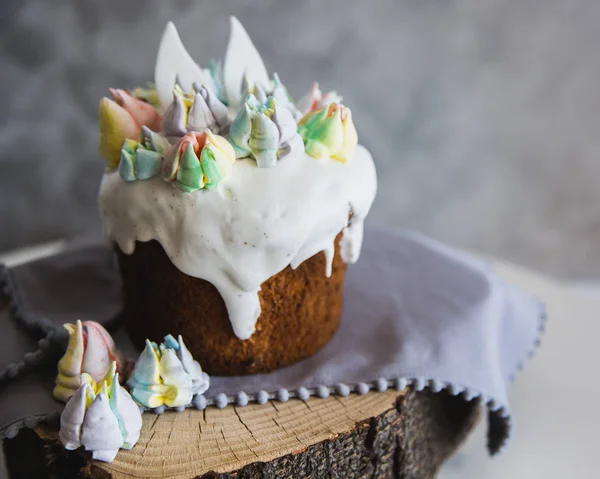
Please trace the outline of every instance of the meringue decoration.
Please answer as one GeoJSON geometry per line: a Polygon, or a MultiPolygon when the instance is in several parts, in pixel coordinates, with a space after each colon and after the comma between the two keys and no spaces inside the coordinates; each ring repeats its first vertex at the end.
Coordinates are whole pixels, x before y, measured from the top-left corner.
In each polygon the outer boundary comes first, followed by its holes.
{"type": "Polygon", "coordinates": [[[186,372],[192,378],[192,391],[193,395],[202,394],[208,390],[210,384],[210,380],[208,374],[203,372],[199,362],[194,359],[191,353],[187,348],[184,343],[181,335],[178,336],[177,343],[171,335],[165,336],[165,344],[169,347],[176,350],[177,356],[181,362],[186,372]]]}
{"type": "Polygon", "coordinates": [[[128,384],[130,386],[131,394],[137,403],[147,408],[156,408],[161,406],[180,407],[190,404],[194,395],[204,393],[209,387],[210,381],[208,375],[202,371],[199,363],[195,361],[183,341],[181,334],[176,341],[172,336],[168,334],[160,346],[148,340],[135,365],[134,370],[128,384]]]}
{"type": "Polygon", "coordinates": [[[138,180],[146,180],[158,175],[161,169],[163,156],[170,145],[167,139],[152,131],[146,127],[142,127],[140,143],[130,139],[126,139],[121,150],[121,157],[118,168],[119,174],[124,181],[130,182],[138,180]]]}
{"type": "Polygon", "coordinates": [[[269,85],[269,76],[263,61],[260,55],[246,31],[238,19],[232,16],[230,20],[231,29],[224,63],[224,83],[229,105],[234,107],[240,104],[243,98],[240,94],[244,77],[253,84],[259,83],[263,85],[269,85]]]}
{"type": "Polygon", "coordinates": [[[100,101],[99,118],[100,133],[99,146],[99,152],[106,162],[108,171],[116,169],[120,160],[121,147],[126,139],[138,140],[142,126],[146,126],[156,131],[160,129],[161,117],[155,108],[147,102],[136,98],[124,90],[116,89],[109,89],[114,99],[104,98],[100,101]]]}
{"type": "Polygon", "coordinates": [[[106,167],[107,171],[111,171],[117,168],[120,158],[120,150],[126,138],[137,139],[139,135],[139,131],[138,126],[132,117],[120,106],[108,98],[103,98],[100,103],[99,112],[99,123],[100,133],[98,151],[106,163],[106,167]]]}
{"type": "Polygon", "coordinates": [[[100,381],[108,372],[112,362],[115,362],[117,372],[121,371],[125,361],[117,349],[113,340],[109,333],[98,323],[91,321],[82,322],[78,320],[75,324],[65,324],[64,328],[69,332],[69,339],[66,351],[58,363],[58,370],[53,395],[58,401],[67,402],[82,385],[81,374],[86,373],[95,381],[100,381]]]}
{"type": "Polygon", "coordinates": [[[113,362],[104,378],[98,384],[87,374],[82,375],[82,384],[66,405],[61,415],[60,424],[59,439],[67,450],[73,450],[83,446],[87,451],[91,451],[93,459],[108,462],[112,461],[120,448],[130,449],[135,445],[139,438],[142,425],[142,420],[139,408],[129,394],[119,383],[119,376],[116,372],[117,364],[113,362]]]}
{"type": "Polygon", "coordinates": [[[251,93],[247,98],[244,105],[230,126],[229,137],[238,158],[252,157],[256,160],[258,168],[269,168],[275,166],[276,161],[302,149],[302,140],[297,131],[297,124],[291,112],[287,109],[279,105],[273,97],[268,97],[265,103],[262,103],[251,93]]]}
{"type": "Polygon", "coordinates": [[[183,191],[190,193],[203,188],[214,189],[229,173],[235,160],[235,153],[231,144],[221,136],[212,134],[211,130],[207,129],[202,133],[190,132],[185,135],[165,153],[162,168],[162,178],[183,191]]]}
{"type": "Polygon", "coordinates": [[[257,99],[259,103],[265,103],[270,96],[274,98],[279,105],[285,107],[293,114],[294,118],[299,118],[302,114],[295,106],[286,88],[281,81],[277,73],[273,73],[273,78],[266,85],[259,82],[254,83],[245,75],[242,82],[241,97],[246,98],[252,93],[257,99]]]}
{"type": "MultiPolygon", "coordinates": [[[[161,117],[156,108],[146,101],[137,98],[125,90],[111,88],[109,90],[115,102],[131,115],[134,120],[139,126],[146,126],[154,131],[158,131],[160,127],[161,117]]],[[[138,89],[138,95],[140,92],[138,89]]]]}
{"type": "Polygon", "coordinates": [[[145,102],[149,104],[159,111],[161,107],[157,92],[154,84],[150,83],[145,87],[136,87],[131,90],[131,95],[135,98],[145,102]]]}
{"type": "Polygon", "coordinates": [[[209,87],[216,95],[221,102],[226,105],[228,104],[227,96],[224,85],[224,80],[223,65],[222,61],[211,59],[208,64],[208,68],[204,69],[205,78],[209,87]]]}
{"type": "Polygon", "coordinates": [[[196,82],[193,86],[194,94],[185,94],[178,85],[173,89],[173,100],[165,112],[162,123],[162,131],[170,141],[176,141],[188,132],[193,131],[201,132],[208,128],[217,135],[229,125],[227,108],[212,91],[196,82]]]}
{"type": "Polygon", "coordinates": [[[163,110],[169,106],[172,100],[172,93],[176,84],[179,84],[184,92],[191,92],[194,82],[198,82],[201,84],[208,84],[209,79],[207,79],[203,70],[195,62],[185,48],[182,42],[175,26],[172,22],[168,22],[163,33],[158,52],[155,68],[155,84],[158,97],[163,110]]]}
{"type": "Polygon", "coordinates": [[[298,131],[304,142],[306,153],[315,158],[330,157],[345,164],[351,158],[356,148],[358,140],[357,133],[351,118],[351,110],[338,103],[333,103],[328,106],[307,114],[298,122],[298,131]]]}
{"type": "Polygon", "coordinates": [[[314,82],[309,92],[297,102],[297,108],[301,113],[303,115],[320,109],[327,106],[332,103],[341,103],[342,97],[335,91],[330,91],[323,94],[317,82],[314,82]]]}

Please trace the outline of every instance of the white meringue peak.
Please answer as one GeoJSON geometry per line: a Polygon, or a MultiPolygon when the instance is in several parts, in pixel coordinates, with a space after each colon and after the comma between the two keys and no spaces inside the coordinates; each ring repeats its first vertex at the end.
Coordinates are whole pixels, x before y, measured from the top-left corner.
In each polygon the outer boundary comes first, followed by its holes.
{"type": "Polygon", "coordinates": [[[138,407],[129,394],[120,384],[115,362],[113,362],[106,376],[97,384],[90,375],[83,373],[82,378],[83,383],[67,403],[61,415],[59,438],[66,449],[73,450],[83,446],[87,451],[91,451],[94,459],[109,462],[113,460],[120,448],[131,449],[139,439],[142,423],[141,413],[138,407]]]}

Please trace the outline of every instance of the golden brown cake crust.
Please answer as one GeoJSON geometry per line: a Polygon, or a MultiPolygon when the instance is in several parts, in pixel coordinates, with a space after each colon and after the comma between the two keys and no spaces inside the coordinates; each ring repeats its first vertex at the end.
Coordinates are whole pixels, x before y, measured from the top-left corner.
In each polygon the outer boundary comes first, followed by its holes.
{"type": "MultiPolygon", "coordinates": [[[[242,375],[268,372],[290,365],[315,354],[331,339],[338,327],[342,309],[342,295],[345,267],[337,249],[334,257],[331,278],[325,276],[325,256],[322,252],[305,261],[294,270],[289,266],[262,284],[259,296],[262,311],[257,323],[255,333],[247,340],[240,340],[234,335],[224,301],[215,287],[207,281],[184,274],[174,266],[159,243],[155,240],[144,243],[137,242],[134,253],[127,256],[115,245],[123,283],[123,297],[127,331],[136,346],[142,348],[146,338],[159,343],[166,334],[182,335],[187,346],[206,372],[217,375],[242,375]]],[[[339,234],[335,241],[336,247],[341,239],[339,234]]]]}

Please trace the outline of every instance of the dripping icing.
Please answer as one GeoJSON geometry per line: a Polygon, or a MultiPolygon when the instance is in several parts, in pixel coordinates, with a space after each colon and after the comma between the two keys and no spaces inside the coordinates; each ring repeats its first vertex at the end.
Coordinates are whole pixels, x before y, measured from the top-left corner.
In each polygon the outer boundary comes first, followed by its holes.
{"type": "Polygon", "coordinates": [[[333,243],[328,247],[324,251],[326,263],[326,267],[325,274],[327,278],[330,278],[332,273],[332,267],[334,256],[335,251],[335,247],[333,243]]]}
{"type": "Polygon", "coordinates": [[[214,190],[205,190],[190,194],[179,191],[159,178],[125,184],[116,173],[105,173],[100,190],[99,201],[105,234],[109,240],[116,242],[124,253],[132,255],[137,241],[157,240],[176,267],[186,274],[206,280],[215,286],[225,301],[234,333],[241,339],[247,339],[253,334],[260,311],[258,293],[262,283],[289,265],[294,268],[319,252],[326,252],[328,269],[324,272],[329,276],[334,247],[339,247],[342,259],[349,264],[358,259],[362,242],[363,223],[376,194],[376,177],[374,164],[367,150],[359,145],[351,161],[345,164],[328,160],[316,160],[303,153],[278,163],[277,168],[259,169],[252,160],[236,160],[230,175],[214,190]],[[341,230],[343,234],[339,245],[334,245],[334,240],[341,230]],[[354,213],[348,226],[348,204],[354,213]]]}

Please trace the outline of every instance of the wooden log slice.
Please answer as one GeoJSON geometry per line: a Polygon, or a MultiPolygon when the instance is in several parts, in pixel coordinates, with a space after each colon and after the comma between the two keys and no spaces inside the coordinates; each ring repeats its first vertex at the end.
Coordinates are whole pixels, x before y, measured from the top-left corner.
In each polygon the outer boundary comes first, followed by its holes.
{"type": "Polygon", "coordinates": [[[162,415],[144,414],[142,434],[138,443],[131,451],[120,451],[113,463],[92,462],[89,454],[81,450],[68,452],[58,442],[57,431],[41,425],[34,431],[23,431],[14,439],[6,441],[5,448],[10,470],[13,478],[48,477],[79,477],[105,479],[159,478],[179,479],[205,478],[349,478],[432,478],[444,460],[453,453],[472,428],[478,416],[477,404],[443,392],[439,393],[389,390],[361,395],[353,394],[345,398],[334,396],[324,399],[296,400],[241,407],[229,406],[223,409],[211,408],[201,411],[190,409],[181,413],[167,412],[162,415]]]}

